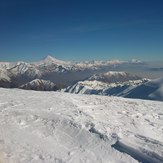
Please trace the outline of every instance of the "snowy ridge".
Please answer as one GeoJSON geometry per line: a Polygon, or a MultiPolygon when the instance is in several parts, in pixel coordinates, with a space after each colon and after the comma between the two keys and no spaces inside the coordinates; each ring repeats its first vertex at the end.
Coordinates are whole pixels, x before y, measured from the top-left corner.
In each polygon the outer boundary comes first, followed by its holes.
{"type": "Polygon", "coordinates": [[[157,79],[149,81],[149,82],[143,84],[138,86],[129,93],[126,97],[138,98],[141,97],[144,99],[158,100],[163,101],[163,77],[158,79],[157,79]]]}
{"type": "Polygon", "coordinates": [[[159,163],[163,162],[163,136],[162,131],[163,117],[162,102],[147,101],[139,100],[134,100],[115,97],[77,95],[65,93],[53,92],[39,92],[14,89],[10,90],[0,88],[1,95],[0,102],[0,153],[6,163],[12,163],[56,163],[60,162],[73,163],[85,162],[96,163],[120,163],[118,162],[133,163],[139,162],[146,163],[150,162],[155,163],[159,163]]]}
{"type": "Polygon", "coordinates": [[[87,80],[78,82],[75,84],[66,88],[61,90],[61,92],[77,93],[82,94],[88,94],[103,95],[107,95],[120,96],[130,98],[146,99],[151,100],[156,100],[163,101],[163,78],[158,78],[160,79],[151,80],[147,79],[135,80],[131,80],[124,82],[110,83],[97,81],[95,80],[91,81],[87,80]]]}
{"type": "Polygon", "coordinates": [[[100,67],[111,66],[119,65],[125,63],[124,61],[115,60],[111,60],[109,61],[85,61],[76,63],[76,65],[75,66],[79,69],[99,69],[100,67]]]}
{"type": "Polygon", "coordinates": [[[33,80],[25,84],[20,86],[19,88],[23,89],[32,90],[47,91],[53,91],[57,90],[57,89],[56,85],[52,82],[47,80],[46,80],[37,79],[33,80]]]}
{"type": "MultiPolygon", "coordinates": [[[[109,83],[94,80],[92,81],[88,80],[82,81],[80,81],[73,85],[61,90],[61,92],[77,93],[82,94],[87,94],[104,95],[108,95],[121,96],[125,97],[126,96],[135,88],[143,83],[148,81],[148,79],[144,79],[140,80],[130,80],[125,82],[109,83]]],[[[141,96],[140,97],[141,99],[141,96]]]]}
{"type": "Polygon", "coordinates": [[[114,83],[123,82],[131,80],[137,80],[141,79],[141,77],[134,75],[129,74],[131,73],[121,72],[113,71],[109,71],[105,73],[102,73],[96,74],[89,78],[88,80],[94,81],[92,80],[101,81],[107,83],[114,83]]]}
{"type": "Polygon", "coordinates": [[[0,62],[0,68],[7,69],[9,69],[13,67],[18,63],[15,62],[0,62]]]}
{"type": "Polygon", "coordinates": [[[41,73],[34,65],[24,62],[17,62],[17,64],[13,67],[9,69],[15,76],[20,75],[26,75],[30,78],[35,78],[37,75],[37,77],[41,75],[41,73]]]}
{"type": "Polygon", "coordinates": [[[0,68],[0,80],[3,80],[1,79],[8,81],[12,80],[10,78],[7,70],[0,68]]]}
{"type": "Polygon", "coordinates": [[[98,91],[109,86],[107,85],[109,84],[97,81],[91,81],[85,80],[87,81],[80,81],[73,85],[61,90],[61,92],[62,92],[76,93],[77,95],[77,93],[84,94],[94,94],[92,93],[86,93],[89,92],[94,91],[98,91]]]}
{"type": "Polygon", "coordinates": [[[0,69],[0,85],[1,87],[10,88],[11,84],[11,80],[10,75],[11,75],[9,71],[8,73],[8,70],[1,68],[0,69]]]}

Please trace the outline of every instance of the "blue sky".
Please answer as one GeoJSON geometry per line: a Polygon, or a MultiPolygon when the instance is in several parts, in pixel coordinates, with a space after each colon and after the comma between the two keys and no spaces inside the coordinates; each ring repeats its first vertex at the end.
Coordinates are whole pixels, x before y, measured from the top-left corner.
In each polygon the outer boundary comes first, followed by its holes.
{"type": "Polygon", "coordinates": [[[65,60],[101,60],[112,59],[129,60],[133,58],[144,60],[163,60],[163,0],[82,0],[6,0],[0,0],[0,61],[13,61],[20,60],[33,61],[38,60],[47,55],[51,55],[57,58],[65,60]]]}

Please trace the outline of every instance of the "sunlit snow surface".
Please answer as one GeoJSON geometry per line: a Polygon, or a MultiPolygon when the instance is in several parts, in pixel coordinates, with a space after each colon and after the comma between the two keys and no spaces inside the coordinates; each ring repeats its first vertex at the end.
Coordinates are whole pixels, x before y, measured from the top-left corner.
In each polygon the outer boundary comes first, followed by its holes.
{"type": "Polygon", "coordinates": [[[117,163],[129,163],[141,161],[144,162],[159,163],[163,162],[163,102],[157,102],[141,100],[127,99],[116,97],[104,97],[95,95],[79,95],[55,92],[39,92],[14,89],[1,89],[0,90],[0,162],[5,163],[88,163],[117,163]]]}

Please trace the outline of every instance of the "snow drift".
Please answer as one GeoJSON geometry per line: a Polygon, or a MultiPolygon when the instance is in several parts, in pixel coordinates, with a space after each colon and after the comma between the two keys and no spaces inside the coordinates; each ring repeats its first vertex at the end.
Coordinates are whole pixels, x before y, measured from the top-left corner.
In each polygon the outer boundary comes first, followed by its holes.
{"type": "Polygon", "coordinates": [[[120,163],[118,162],[133,163],[139,162],[148,163],[159,163],[163,162],[163,136],[162,131],[163,117],[162,102],[125,99],[126,98],[86,95],[79,95],[55,92],[44,92],[28,91],[16,89],[4,89],[0,88],[0,155],[4,162],[11,163],[87,163],[85,162],[94,163],[120,163]]]}

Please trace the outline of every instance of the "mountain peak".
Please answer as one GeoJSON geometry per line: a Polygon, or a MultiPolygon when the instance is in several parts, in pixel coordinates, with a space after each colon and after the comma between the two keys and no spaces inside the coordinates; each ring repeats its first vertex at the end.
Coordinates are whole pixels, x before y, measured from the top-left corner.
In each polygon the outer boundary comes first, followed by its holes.
{"type": "Polygon", "coordinates": [[[47,64],[45,65],[53,64],[60,65],[64,65],[67,63],[65,61],[59,60],[54,57],[53,57],[49,55],[47,56],[42,60],[38,62],[35,62],[40,65],[41,64],[47,64]]]}
{"type": "Polygon", "coordinates": [[[57,59],[49,55],[45,57],[44,60],[45,61],[56,61],[57,59]]]}

